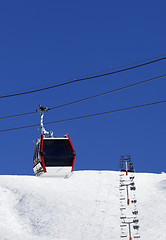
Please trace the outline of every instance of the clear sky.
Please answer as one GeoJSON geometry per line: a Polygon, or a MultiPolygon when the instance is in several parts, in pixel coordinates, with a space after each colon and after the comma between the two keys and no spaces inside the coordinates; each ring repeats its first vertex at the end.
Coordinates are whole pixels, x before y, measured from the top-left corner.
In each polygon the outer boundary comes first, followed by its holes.
{"type": "MultiPolygon", "coordinates": [[[[166,33],[165,29],[166,17],[165,13],[166,1],[125,1],[99,0],[69,1],[17,0],[13,1],[3,0],[0,4],[0,78],[1,84],[0,95],[27,89],[32,89],[57,83],[104,71],[109,71],[120,66],[161,55],[166,53],[166,33]]],[[[51,125],[47,126],[48,131],[52,130],[56,136],[62,136],[67,133],[69,134],[77,153],[75,170],[93,169],[98,170],[119,170],[120,155],[131,154],[136,172],[154,172],[159,173],[166,170],[166,104],[160,105],[102,116],[51,125]]],[[[0,99],[1,105],[0,116],[4,116],[37,110],[39,104],[49,107],[53,107],[106,91],[151,78],[166,73],[166,60],[145,67],[114,75],[73,84],[42,92],[22,96],[0,99]]],[[[165,100],[166,78],[158,80],[82,103],[48,112],[45,117],[44,122],[53,121],[127,107],[156,101],[165,100]]],[[[33,175],[33,165],[32,161],[36,138],[40,137],[40,131],[36,128],[0,133],[1,138],[1,161],[0,174],[20,174],[33,175]]],[[[39,123],[40,119],[39,113],[29,116],[0,120],[0,130],[10,128],[39,123]]]]}

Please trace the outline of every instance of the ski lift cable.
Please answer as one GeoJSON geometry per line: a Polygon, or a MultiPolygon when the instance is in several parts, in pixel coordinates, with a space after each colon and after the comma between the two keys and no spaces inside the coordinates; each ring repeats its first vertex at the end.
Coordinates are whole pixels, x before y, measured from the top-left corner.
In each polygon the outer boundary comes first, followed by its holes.
{"type": "MultiPolygon", "coordinates": [[[[144,59],[135,61],[134,62],[126,63],[128,64],[120,65],[115,67],[104,69],[106,70],[101,70],[94,73],[93,74],[93,75],[95,75],[103,73],[109,71],[116,70],[118,69],[127,67],[133,65],[148,61],[153,60],[166,56],[166,54],[161,54],[163,55],[157,55],[159,56],[144,59]]],[[[82,78],[85,77],[90,76],[92,75],[92,72],[91,75],[90,74],[82,75],[81,79],[82,78]]]]}
{"type": "Polygon", "coordinates": [[[88,100],[102,96],[113,93],[119,91],[132,87],[142,84],[152,81],[165,77],[166,77],[166,74],[159,76],[146,80],[136,83],[132,84],[122,87],[112,90],[102,93],[89,97],[85,98],[75,101],[65,104],[61,105],[51,108],[48,109],[51,110],[67,106],[77,103],[78,103],[88,100]]]}
{"type": "Polygon", "coordinates": [[[30,112],[19,114],[12,115],[0,117],[0,120],[5,119],[17,117],[29,115],[37,113],[37,111],[33,111],[31,112],[30,112]]]}
{"type": "Polygon", "coordinates": [[[50,86],[42,88],[34,89],[35,90],[24,91],[17,93],[2,95],[0,95],[0,99],[5,98],[14,97],[23,95],[30,94],[47,90],[52,89],[58,87],[64,86],[69,84],[73,84],[74,83],[83,81],[98,78],[103,77],[115,74],[127,71],[141,67],[155,63],[166,59],[166,56],[164,56],[164,57],[153,60],[129,67],[120,69],[115,71],[107,72],[100,74],[87,77],[75,79],[68,81],[57,84],[50,86]]]}
{"type": "MultiPolygon", "coordinates": [[[[162,78],[166,77],[166,74],[165,74],[149,79],[139,82],[122,87],[112,90],[95,95],[89,97],[74,101],[64,104],[50,108],[48,108],[48,111],[53,110],[64,107],[68,106],[85,101],[89,100],[102,96],[116,92],[127,89],[131,87],[137,86],[142,84],[146,83],[162,78]]],[[[23,116],[30,115],[37,113],[37,111],[34,111],[30,112],[24,113],[12,115],[0,117],[0,120],[5,119],[17,117],[23,116]]]]}
{"type": "MultiPolygon", "coordinates": [[[[109,68],[95,72],[94,72],[90,74],[85,74],[81,76],[79,76],[79,78],[83,78],[88,76],[100,74],[105,72],[108,71],[116,70],[121,68],[125,68],[125,67],[141,63],[143,62],[152,60],[160,58],[166,56],[166,54],[163,54],[153,57],[140,60],[139,60],[132,62],[122,65],[121,65],[114,67],[109,68]]],[[[5,93],[3,94],[5,95],[9,94],[22,92],[36,89],[37,88],[41,88],[49,86],[56,83],[56,84],[63,83],[59,81],[53,81],[51,82],[46,84],[42,84],[37,86],[31,87],[25,89],[21,89],[17,91],[13,91],[5,93]]],[[[71,80],[73,79],[69,79],[67,80],[71,80]]]]}
{"type": "MultiPolygon", "coordinates": [[[[81,116],[65,119],[45,123],[45,125],[60,123],[70,121],[82,119],[93,117],[95,117],[108,114],[119,112],[135,109],[140,108],[156,105],[164,103],[166,103],[166,100],[161,100],[163,101],[159,101],[151,103],[150,103],[134,106],[118,109],[108,111],[104,112],[103,112],[92,114],[81,116]]],[[[0,130],[0,133],[5,132],[16,130],[24,129],[28,128],[37,127],[41,126],[39,124],[35,124],[33,125],[23,126],[14,128],[6,129],[4,129],[0,130]]]]}

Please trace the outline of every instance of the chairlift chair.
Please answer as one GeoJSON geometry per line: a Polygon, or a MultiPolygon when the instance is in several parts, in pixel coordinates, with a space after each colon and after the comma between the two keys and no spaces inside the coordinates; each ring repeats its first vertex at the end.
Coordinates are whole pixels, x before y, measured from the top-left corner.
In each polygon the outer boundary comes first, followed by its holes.
{"type": "Polygon", "coordinates": [[[123,172],[127,172],[125,171],[131,172],[135,172],[133,165],[133,163],[131,159],[131,156],[129,155],[125,155],[127,156],[121,156],[120,163],[120,171],[123,172]]]}
{"type": "Polygon", "coordinates": [[[134,229],[138,230],[139,228],[139,226],[138,225],[134,225],[133,228],[134,229]]]}
{"type": "Polygon", "coordinates": [[[124,233],[123,235],[123,233],[119,236],[122,238],[126,238],[127,236],[128,235],[124,233]]]}
{"type": "Polygon", "coordinates": [[[137,238],[140,238],[140,234],[139,236],[138,234],[134,236],[135,240],[137,238]]]}
{"type": "Polygon", "coordinates": [[[36,140],[36,146],[33,159],[34,166],[33,169],[36,176],[49,177],[56,177],[58,176],[63,177],[67,177],[73,172],[74,168],[75,161],[76,155],[75,150],[68,134],[62,137],[53,137],[53,132],[47,132],[44,127],[43,125],[43,121],[44,113],[48,111],[48,108],[45,108],[39,105],[40,109],[39,111],[41,114],[41,138],[36,140]],[[50,137],[45,137],[46,133],[50,137]]]}

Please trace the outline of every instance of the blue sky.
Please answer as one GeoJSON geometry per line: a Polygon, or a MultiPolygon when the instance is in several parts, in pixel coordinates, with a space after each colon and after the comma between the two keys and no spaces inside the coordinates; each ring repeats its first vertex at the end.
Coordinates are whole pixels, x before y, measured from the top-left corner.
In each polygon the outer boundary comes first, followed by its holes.
{"type": "MultiPolygon", "coordinates": [[[[42,1],[12,1],[6,0],[0,2],[0,74],[1,84],[0,95],[27,89],[32,89],[53,84],[112,69],[124,65],[161,55],[166,53],[165,11],[166,5],[165,1],[90,1],[42,1]]],[[[55,135],[62,136],[67,133],[70,135],[77,154],[75,170],[93,169],[98,170],[119,170],[120,155],[131,154],[137,172],[158,172],[165,171],[166,145],[166,104],[156,106],[148,107],[143,109],[133,110],[97,117],[50,125],[46,129],[54,131],[55,135]]],[[[36,110],[40,104],[51,108],[58,105],[144,80],[166,73],[166,60],[145,67],[114,75],[78,83],[30,95],[1,99],[1,116],[27,112],[36,110]]],[[[159,80],[93,100],[52,111],[46,114],[44,121],[46,122],[90,114],[162,100],[166,100],[165,92],[166,84],[166,78],[159,80]]],[[[0,174],[18,174],[33,175],[32,169],[33,165],[32,161],[36,138],[41,135],[37,127],[18,131],[1,133],[1,163],[0,174]]],[[[35,114],[30,116],[1,120],[0,129],[4,129],[40,123],[40,115],[35,114]]]]}

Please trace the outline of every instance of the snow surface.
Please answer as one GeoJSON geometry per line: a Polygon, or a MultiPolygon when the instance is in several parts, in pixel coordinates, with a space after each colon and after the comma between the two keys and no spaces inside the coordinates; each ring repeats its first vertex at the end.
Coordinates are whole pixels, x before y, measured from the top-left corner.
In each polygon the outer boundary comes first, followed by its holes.
{"type": "MultiPolygon", "coordinates": [[[[39,178],[32,176],[0,176],[0,240],[54,240],[58,239],[63,240],[91,240],[96,239],[109,240],[120,239],[120,218],[119,183],[119,172],[107,171],[77,171],[69,179],[57,178],[39,178]]],[[[135,173],[136,194],[138,202],[137,207],[139,211],[140,231],[141,239],[160,240],[165,240],[166,208],[166,174],[157,174],[135,173]]]]}

